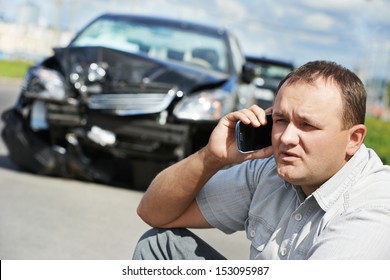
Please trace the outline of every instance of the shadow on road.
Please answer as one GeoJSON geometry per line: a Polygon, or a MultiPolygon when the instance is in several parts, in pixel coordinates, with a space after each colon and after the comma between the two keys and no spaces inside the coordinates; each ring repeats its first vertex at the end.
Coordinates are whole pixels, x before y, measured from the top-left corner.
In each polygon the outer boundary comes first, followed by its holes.
{"type": "Polygon", "coordinates": [[[8,156],[4,155],[0,155],[0,168],[8,169],[11,170],[20,172],[24,172],[24,171],[14,164],[8,156]]]}
{"type": "MultiPolygon", "coordinates": [[[[39,176],[48,177],[52,177],[52,176],[42,175],[37,174],[29,171],[20,167],[13,163],[9,156],[5,155],[0,155],[0,168],[14,171],[21,174],[33,174],[39,176]]],[[[114,188],[126,189],[135,191],[144,192],[146,188],[145,186],[135,186],[129,185],[129,183],[124,180],[119,180],[121,181],[113,181],[109,183],[95,182],[93,182],[95,184],[113,187],[114,188]]],[[[68,177],[61,177],[53,176],[58,178],[76,180],[82,182],[91,182],[91,181],[68,177]]]]}

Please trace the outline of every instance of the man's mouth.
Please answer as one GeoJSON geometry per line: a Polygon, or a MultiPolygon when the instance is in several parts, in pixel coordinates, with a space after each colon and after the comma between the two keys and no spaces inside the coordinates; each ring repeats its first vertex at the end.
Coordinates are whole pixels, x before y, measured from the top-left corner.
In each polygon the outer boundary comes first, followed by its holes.
{"type": "Polygon", "coordinates": [[[292,161],[296,160],[301,157],[297,154],[293,152],[285,151],[280,151],[279,154],[279,159],[285,161],[292,161]]]}

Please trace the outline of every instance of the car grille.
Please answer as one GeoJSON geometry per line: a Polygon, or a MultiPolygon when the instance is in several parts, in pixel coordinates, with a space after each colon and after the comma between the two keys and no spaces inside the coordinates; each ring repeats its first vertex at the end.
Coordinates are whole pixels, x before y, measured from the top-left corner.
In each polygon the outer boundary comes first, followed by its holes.
{"type": "Polygon", "coordinates": [[[166,109],[170,105],[172,101],[175,97],[175,93],[172,89],[167,93],[141,93],[131,94],[133,93],[125,94],[106,94],[94,95],[89,97],[87,102],[90,109],[108,110],[118,115],[125,116],[129,115],[146,114],[158,113],[166,109]]]}

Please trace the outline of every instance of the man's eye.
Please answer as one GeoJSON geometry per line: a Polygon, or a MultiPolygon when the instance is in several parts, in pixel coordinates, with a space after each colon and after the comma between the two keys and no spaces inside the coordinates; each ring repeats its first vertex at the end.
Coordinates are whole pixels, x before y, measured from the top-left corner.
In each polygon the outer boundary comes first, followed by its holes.
{"type": "Polygon", "coordinates": [[[287,123],[287,120],[283,119],[277,119],[272,122],[282,124],[287,123]]]}
{"type": "Polygon", "coordinates": [[[305,122],[303,124],[302,122],[302,127],[308,129],[315,129],[317,128],[313,125],[309,123],[305,122]]]}

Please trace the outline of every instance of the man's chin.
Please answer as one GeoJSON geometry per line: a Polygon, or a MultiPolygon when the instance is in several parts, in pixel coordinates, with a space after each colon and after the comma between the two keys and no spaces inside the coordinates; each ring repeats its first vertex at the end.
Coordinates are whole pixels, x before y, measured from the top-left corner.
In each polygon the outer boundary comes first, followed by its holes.
{"type": "Polygon", "coordinates": [[[299,174],[298,170],[292,166],[281,166],[283,167],[278,167],[277,171],[280,178],[289,183],[296,185],[300,185],[300,184],[302,181],[301,176],[298,176],[299,174]]]}

